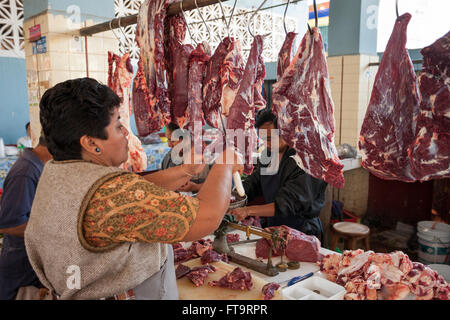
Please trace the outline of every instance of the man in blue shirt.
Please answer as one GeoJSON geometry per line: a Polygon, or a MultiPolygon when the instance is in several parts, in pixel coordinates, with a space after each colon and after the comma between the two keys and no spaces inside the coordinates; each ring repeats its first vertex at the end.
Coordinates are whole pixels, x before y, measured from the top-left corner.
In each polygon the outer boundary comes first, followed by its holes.
{"type": "Polygon", "coordinates": [[[26,252],[24,241],[24,233],[29,217],[37,185],[45,163],[53,158],[46,147],[45,139],[41,136],[38,146],[33,149],[25,149],[24,153],[14,164],[10,170],[5,180],[1,202],[0,213],[0,232],[4,236],[2,249],[0,255],[0,300],[14,300],[20,287],[33,286],[42,287],[36,275],[29,262],[26,252]]]}

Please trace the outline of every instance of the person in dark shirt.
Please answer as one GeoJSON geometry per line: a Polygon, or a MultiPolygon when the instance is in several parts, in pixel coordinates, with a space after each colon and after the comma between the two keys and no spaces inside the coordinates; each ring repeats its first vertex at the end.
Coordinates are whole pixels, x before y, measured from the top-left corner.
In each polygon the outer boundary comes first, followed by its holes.
{"type": "Polygon", "coordinates": [[[323,229],[319,217],[321,210],[325,204],[325,191],[328,184],[322,180],[317,179],[308,174],[300,168],[292,157],[296,154],[295,150],[289,147],[282,137],[271,137],[277,133],[270,131],[277,128],[277,119],[270,110],[264,110],[259,116],[255,125],[259,132],[260,136],[265,142],[270,162],[266,165],[258,163],[251,175],[242,182],[249,202],[262,196],[265,204],[261,205],[251,205],[230,211],[239,222],[250,216],[260,217],[262,226],[267,227],[285,225],[309,235],[313,235],[322,241],[323,229]],[[274,150],[277,146],[271,146],[272,138],[278,138],[278,150],[274,150]],[[267,137],[261,136],[261,130],[267,130],[267,137]],[[275,169],[268,175],[271,164],[275,169]],[[278,161],[278,165],[271,162],[278,161]]]}
{"type": "Polygon", "coordinates": [[[41,136],[38,146],[33,149],[25,149],[23,154],[14,164],[10,170],[5,180],[1,201],[0,216],[0,231],[4,236],[2,249],[0,255],[0,300],[11,300],[15,299],[19,288],[29,286],[42,287],[36,275],[29,262],[26,251],[24,241],[24,234],[31,209],[37,185],[45,163],[52,158],[46,146],[45,139],[41,136]]]}

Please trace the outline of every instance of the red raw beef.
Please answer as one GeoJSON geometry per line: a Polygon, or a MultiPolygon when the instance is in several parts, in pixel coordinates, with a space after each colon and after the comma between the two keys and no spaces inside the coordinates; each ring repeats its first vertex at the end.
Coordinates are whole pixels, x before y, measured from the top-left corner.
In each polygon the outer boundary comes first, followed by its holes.
{"type": "Polygon", "coordinates": [[[215,272],[216,270],[215,266],[210,265],[206,265],[206,266],[195,267],[191,269],[191,271],[185,276],[188,278],[194,283],[196,287],[202,286],[209,273],[215,272]]]}
{"type": "MultiPolygon", "coordinates": [[[[271,227],[264,229],[271,233],[276,230],[279,232],[281,238],[286,239],[286,247],[284,250],[284,254],[288,259],[292,261],[315,262],[320,261],[322,255],[320,253],[320,241],[314,236],[307,235],[295,229],[293,229],[283,225],[282,226],[271,227]]],[[[256,256],[264,259],[268,258],[269,249],[273,241],[263,238],[257,241],[255,250],[256,256]]],[[[272,252],[272,257],[279,256],[281,255],[283,248],[276,246],[272,252]]]]}
{"type": "Polygon", "coordinates": [[[236,290],[251,290],[253,284],[251,274],[250,272],[244,272],[241,268],[237,267],[233,271],[228,273],[224,276],[218,281],[213,281],[209,282],[209,286],[216,286],[236,290]]]}
{"type": "Polygon", "coordinates": [[[168,93],[165,76],[166,68],[164,54],[164,21],[166,14],[166,9],[172,0],[146,0],[141,6],[138,16],[136,32],[136,40],[140,50],[140,56],[137,74],[134,80],[133,91],[133,106],[135,114],[136,127],[140,136],[145,136],[159,130],[170,121],[170,114],[168,93]]]}
{"type": "Polygon", "coordinates": [[[300,168],[315,178],[324,180],[336,188],[340,188],[344,186],[343,166],[340,162],[334,141],[335,124],[334,115],[334,105],[332,101],[325,53],[321,35],[318,28],[312,28],[313,34],[308,31],[303,38],[295,56],[281,78],[273,87],[273,108],[276,112],[278,117],[278,126],[281,137],[298,153],[293,157],[300,168]]]}
{"type": "Polygon", "coordinates": [[[218,128],[222,128],[221,121],[219,115],[219,106],[226,115],[230,106],[233,101],[242,78],[244,67],[240,42],[231,37],[227,37],[222,40],[209,60],[206,67],[206,73],[203,88],[203,111],[205,115],[206,121],[209,125],[218,128]]]}
{"type": "Polygon", "coordinates": [[[201,259],[201,263],[204,264],[221,261],[228,263],[229,261],[228,257],[226,253],[222,254],[220,254],[215,251],[211,248],[210,248],[202,254],[201,259]]]}
{"type": "Polygon", "coordinates": [[[188,274],[191,270],[190,267],[186,266],[182,264],[179,264],[176,269],[175,271],[176,275],[176,278],[179,279],[183,277],[188,274]]]}
{"type": "Polygon", "coordinates": [[[199,44],[191,54],[189,58],[188,96],[187,115],[185,126],[191,133],[196,151],[200,154],[203,150],[203,125],[205,124],[203,110],[203,84],[205,75],[206,65],[210,58],[211,50],[209,45],[205,42],[199,44]]]}
{"type": "Polygon", "coordinates": [[[274,296],[275,291],[279,289],[280,285],[276,283],[272,282],[263,286],[262,291],[264,301],[265,300],[271,300],[274,296]]]}
{"type": "MultiPolygon", "coordinates": [[[[291,62],[291,60],[293,53],[293,43],[297,34],[293,32],[289,32],[286,36],[285,40],[281,48],[278,56],[277,67],[277,80],[278,82],[281,78],[285,70],[287,69],[291,62]]],[[[273,105],[272,107],[272,111],[275,116],[278,117],[278,110],[276,109],[277,105],[273,105]]]]}
{"type": "Polygon", "coordinates": [[[412,182],[416,180],[412,173],[408,153],[408,147],[414,142],[416,133],[416,120],[418,113],[420,98],[417,81],[412,62],[406,49],[407,33],[407,26],[412,16],[408,12],[397,18],[394,28],[379,66],[370,100],[360,134],[359,143],[359,148],[362,154],[362,166],[379,178],[389,180],[398,180],[406,182],[412,182]]]}
{"type": "Polygon", "coordinates": [[[416,129],[416,137],[414,142],[409,148],[409,158],[411,162],[413,174],[418,180],[423,181],[440,178],[450,178],[450,63],[450,31],[446,35],[436,41],[431,45],[420,50],[424,58],[423,71],[419,79],[419,86],[422,97],[422,101],[419,108],[419,114],[416,129]]]}
{"type": "Polygon", "coordinates": [[[187,116],[186,111],[188,103],[189,56],[194,49],[192,45],[183,43],[185,37],[187,25],[182,15],[181,14],[170,17],[168,20],[169,28],[169,39],[168,39],[170,55],[170,68],[167,72],[172,74],[169,77],[169,87],[170,109],[172,122],[177,123],[182,129],[185,125],[187,116]]]}
{"type": "Polygon", "coordinates": [[[265,102],[260,93],[262,89],[262,83],[265,77],[265,69],[264,62],[262,58],[263,44],[263,36],[257,35],[254,39],[244,72],[243,78],[233,103],[230,108],[227,120],[227,130],[232,129],[231,131],[239,129],[242,130],[241,135],[245,134],[245,146],[236,142],[237,137],[234,142],[241,154],[245,155],[244,169],[244,173],[249,174],[253,171],[253,160],[252,155],[257,147],[257,134],[254,126],[255,118],[255,109],[257,110],[264,106],[265,102]]]}

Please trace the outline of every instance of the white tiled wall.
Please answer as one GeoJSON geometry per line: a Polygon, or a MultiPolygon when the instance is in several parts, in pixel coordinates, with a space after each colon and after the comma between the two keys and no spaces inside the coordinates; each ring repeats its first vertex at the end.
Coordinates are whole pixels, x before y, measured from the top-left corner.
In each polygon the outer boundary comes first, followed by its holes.
{"type": "MultiPolygon", "coordinates": [[[[27,78],[30,101],[30,117],[33,145],[37,144],[41,129],[39,121],[39,110],[37,105],[40,98],[46,90],[63,81],[75,78],[86,77],[89,70],[89,76],[103,83],[107,84],[108,56],[108,51],[118,52],[118,41],[111,31],[97,34],[87,38],[88,71],[86,67],[86,39],[82,37],[75,37],[73,27],[64,16],[45,13],[24,22],[25,37],[25,47],[27,78]],[[43,54],[32,55],[32,45],[29,41],[29,28],[37,24],[41,24],[41,34],[47,38],[47,52],[43,54]]],[[[86,21],[86,26],[96,24],[92,21],[86,21]]]]}

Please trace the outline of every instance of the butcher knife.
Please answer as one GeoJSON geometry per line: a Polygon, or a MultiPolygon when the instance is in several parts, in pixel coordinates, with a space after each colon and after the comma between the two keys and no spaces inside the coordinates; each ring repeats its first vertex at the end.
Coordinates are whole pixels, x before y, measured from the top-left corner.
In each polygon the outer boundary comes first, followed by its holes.
{"type": "Polygon", "coordinates": [[[314,271],[309,273],[302,276],[297,276],[292,278],[278,283],[279,284],[281,288],[288,287],[294,284],[304,280],[314,275],[314,271]]]}

